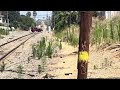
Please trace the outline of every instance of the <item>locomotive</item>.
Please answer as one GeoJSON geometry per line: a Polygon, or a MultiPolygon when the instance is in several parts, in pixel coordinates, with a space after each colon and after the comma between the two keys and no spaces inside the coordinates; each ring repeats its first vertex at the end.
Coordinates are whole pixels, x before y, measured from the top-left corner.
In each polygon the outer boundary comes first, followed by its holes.
{"type": "Polygon", "coordinates": [[[35,32],[40,32],[47,29],[47,27],[43,21],[42,20],[41,24],[40,24],[33,28],[31,28],[31,31],[33,32],[37,31],[35,32]]]}
{"type": "Polygon", "coordinates": [[[40,28],[35,27],[30,29],[32,30],[30,31],[35,32],[39,32],[44,31],[40,28]]]}
{"type": "Polygon", "coordinates": [[[31,28],[31,31],[33,32],[37,31],[35,32],[40,32],[44,30],[40,29],[39,29],[35,27],[36,28],[31,28]]]}

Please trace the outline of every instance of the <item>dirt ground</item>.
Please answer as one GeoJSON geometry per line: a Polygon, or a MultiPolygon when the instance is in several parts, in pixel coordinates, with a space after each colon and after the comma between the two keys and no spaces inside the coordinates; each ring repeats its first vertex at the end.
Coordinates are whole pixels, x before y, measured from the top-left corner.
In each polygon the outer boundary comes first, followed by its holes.
{"type": "Polygon", "coordinates": [[[58,54],[59,57],[54,58],[48,61],[46,67],[47,65],[47,71],[46,72],[51,75],[56,77],[53,78],[55,79],[76,79],[77,77],[77,69],[76,71],[77,65],[77,54],[75,55],[68,55],[71,53],[77,50],[77,48],[73,48],[73,47],[67,44],[63,43],[62,44],[62,48],[63,46],[62,50],[59,51],[58,54]]]}
{"type": "MultiPolygon", "coordinates": [[[[105,78],[120,78],[120,45],[112,45],[108,47],[103,50],[96,51],[95,47],[90,47],[89,57],[88,72],[88,77],[86,78],[102,78],[100,79],[105,78]],[[112,48],[114,49],[111,49],[112,48]]],[[[47,71],[45,72],[51,75],[56,77],[52,78],[54,79],[77,79],[77,61],[78,57],[77,53],[76,55],[70,55],[70,53],[77,51],[77,48],[73,48],[73,47],[67,44],[66,44],[63,42],[62,44],[63,48],[59,53],[60,57],[54,58],[51,60],[49,60],[46,66],[47,66],[47,71]],[[64,55],[64,56],[61,55],[65,54],[64,55]]]]}

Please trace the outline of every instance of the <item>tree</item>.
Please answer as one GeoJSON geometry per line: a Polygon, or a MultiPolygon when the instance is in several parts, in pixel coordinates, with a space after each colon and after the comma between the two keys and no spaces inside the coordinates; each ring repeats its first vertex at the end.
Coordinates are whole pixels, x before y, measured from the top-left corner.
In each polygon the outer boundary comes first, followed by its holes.
{"type": "Polygon", "coordinates": [[[20,28],[24,30],[28,30],[30,28],[28,27],[32,27],[35,26],[35,22],[34,19],[24,15],[21,15],[20,18],[19,22],[20,28]]]}
{"type": "Polygon", "coordinates": [[[71,24],[77,24],[78,22],[78,11],[53,11],[52,16],[52,28],[54,25],[55,31],[57,31],[58,32],[62,30],[67,26],[71,24]]]}
{"type": "Polygon", "coordinates": [[[37,15],[37,12],[35,11],[33,11],[33,12],[34,21],[37,15]]]}
{"type": "Polygon", "coordinates": [[[98,11],[93,11],[93,12],[92,16],[95,17],[96,17],[100,14],[99,13],[98,11]]]}
{"type": "Polygon", "coordinates": [[[18,11],[6,11],[2,11],[2,15],[4,15],[4,19],[7,20],[7,12],[8,12],[8,17],[10,25],[11,26],[15,26],[17,28],[18,27],[18,23],[17,22],[20,18],[20,12],[18,11]]]}
{"type": "Polygon", "coordinates": [[[28,11],[26,14],[26,16],[31,17],[31,12],[28,11]]]}
{"type": "MultiPolygon", "coordinates": [[[[7,11],[1,11],[1,14],[4,15],[4,19],[7,19],[7,11]]],[[[8,10],[8,12],[9,12],[9,11],[8,10]]]]}
{"type": "Polygon", "coordinates": [[[20,20],[20,15],[19,11],[8,11],[8,16],[10,25],[11,25],[17,28],[19,26],[18,23],[19,18],[20,20]]]}
{"type": "MultiPolygon", "coordinates": [[[[30,27],[35,26],[35,22],[33,18],[27,17],[30,16],[30,13],[28,13],[28,16],[22,15],[21,16],[19,11],[8,11],[8,17],[10,24],[11,28],[13,25],[13,27],[18,28],[19,27],[24,30],[28,30],[29,28],[30,27]]],[[[2,15],[4,15],[4,19],[8,20],[7,19],[7,11],[2,11],[2,15]]]]}

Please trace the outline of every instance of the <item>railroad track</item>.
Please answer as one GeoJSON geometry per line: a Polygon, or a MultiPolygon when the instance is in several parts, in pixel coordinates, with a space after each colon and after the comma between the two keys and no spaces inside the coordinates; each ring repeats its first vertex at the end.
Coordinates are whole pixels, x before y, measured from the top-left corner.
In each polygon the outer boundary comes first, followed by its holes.
{"type": "Polygon", "coordinates": [[[10,41],[0,45],[0,47],[1,47],[10,43],[22,38],[28,36],[32,34],[31,32],[30,34],[29,34],[22,36],[10,41]]]}
{"type": "Polygon", "coordinates": [[[29,33],[31,34],[25,35],[10,41],[1,45],[0,46],[0,61],[4,59],[14,51],[19,47],[22,45],[24,45],[24,43],[37,34],[29,33]]]}

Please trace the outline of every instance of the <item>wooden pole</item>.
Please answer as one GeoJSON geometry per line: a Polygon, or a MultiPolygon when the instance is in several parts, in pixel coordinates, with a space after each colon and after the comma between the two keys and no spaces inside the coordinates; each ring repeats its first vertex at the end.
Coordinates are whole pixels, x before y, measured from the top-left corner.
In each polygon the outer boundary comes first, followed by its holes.
{"type": "Polygon", "coordinates": [[[90,27],[92,23],[91,24],[92,20],[92,16],[91,11],[82,11],[80,14],[81,17],[80,22],[80,29],[79,42],[79,46],[78,61],[78,74],[77,79],[86,79],[87,77],[88,62],[89,52],[89,41],[90,27]]]}

